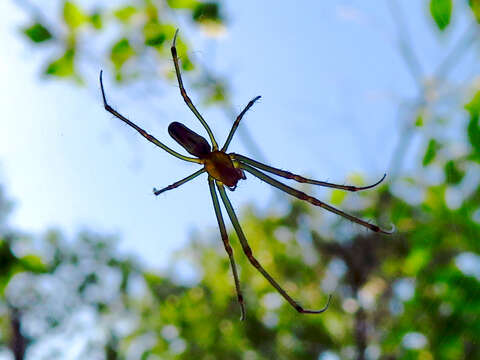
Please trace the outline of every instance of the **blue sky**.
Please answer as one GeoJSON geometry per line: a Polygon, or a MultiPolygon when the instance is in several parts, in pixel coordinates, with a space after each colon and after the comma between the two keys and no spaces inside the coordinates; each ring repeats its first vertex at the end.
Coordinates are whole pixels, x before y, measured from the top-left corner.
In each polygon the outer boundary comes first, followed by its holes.
{"type": "MultiPolygon", "coordinates": [[[[189,40],[193,58],[211,64],[211,68],[229,76],[233,89],[232,99],[239,111],[255,95],[263,97],[243,119],[271,165],[331,182],[346,183],[350,174],[362,174],[367,182],[376,181],[388,169],[399,130],[397,113],[399,101],[415,97],[417,89],[407,70],[399,51],[395,26],[385,2],[346,1],[308,2],[264,2],[250,1],[226,1],[229,24],[225,37],[212,40],[179,23],[189,40]]],[[[40,233],[53,226],[71,235],[86,227],[102,232],[121,235],[121,250],[136,255],[152,267],[163,268],[173,251],[185,245],[193,232],[216,234],[216,223],[205,175],[178,189],[154,198],[152,188],[165,186],[195,171],[195,165],[182,162],[156,148],[104,111],[96,77],[83,89],[67,82],[50,81],[39,76],[46,53],[27,44],[19,34],[19,27],[25,24],[26,18],[11,1],[2,1],[0,8],[0,179],[17,205],[11,219],[13,224],[24,231],[40,233]]],[[[127,89],[115,86],[106,74],[105,84],[111,105],[173,147],[179,149],[165,130],[171,121],[180,121],[203,135],[201,127],[184,104],[174,83],[164,86],[157,97],[130,96],[127,89]]],[[[467,19],[454,15],[452,31],[440,39],[430,22],[426,1],[399,2],[402,6],[414,46],[427,77],[467,26],[467,19]]],[[[268,185],[250,177],[229,195],[239,212],[248,203],[262,211],[280,206],[268,185]]],[[[230,125],[219,109],[199,107],[221,143],[226,138],[230,125]]],[[[456,81],[471,80],[475,58],[470,53],[450,76],[456,81]]],[[[237,138],[230,146],[231,151],[252,155],[237,138]]],[[[328,200],[329,191],[316,189],[314,194],[328,200]]],[[[194,100],[199,97],[192,89],[189,93],[194,100]]],[[[187,73],[184,77],[188,89],[189,77],[187,73]]],[[[100,58],[97,68],[104,67],[100,58]]]]}

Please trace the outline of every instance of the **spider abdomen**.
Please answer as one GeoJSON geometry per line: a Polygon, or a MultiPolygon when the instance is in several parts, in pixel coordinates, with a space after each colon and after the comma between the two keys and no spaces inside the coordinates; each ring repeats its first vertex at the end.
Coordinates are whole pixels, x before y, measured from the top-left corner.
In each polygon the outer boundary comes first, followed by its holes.
{"type": "Polygon", "coordinates": [[[210,153],[211,149],[210,145],[205,138],[204,138],[188,128],[184,125],[178,122],[173,122],[168,126],[168,131],[171,137],[175,140],[191,154],[199,158],[204,158],[210,153]]]}
{"type": "Polygon", "coordinates": [[[235,187],[240,179],[245,179],[245,176],[242,170],[235,167],[231,159],[225,152],[219,151],[212,151],[205,159],[205,168],[209,175],[229,187],[235,187]]]}

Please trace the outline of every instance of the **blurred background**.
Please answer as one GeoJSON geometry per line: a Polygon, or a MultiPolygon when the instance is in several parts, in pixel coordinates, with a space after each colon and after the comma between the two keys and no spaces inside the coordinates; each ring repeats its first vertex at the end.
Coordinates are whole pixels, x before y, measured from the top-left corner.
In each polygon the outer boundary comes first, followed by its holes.
{"type": "Polygon", "coordinates": [[[6,0],[0,6],[0,359],[317,359],[480,359],[480,0],[372,1],[286,2],[171,0],[77,0],[73,1],[6,0]],[[247,306],[247,321],[240,322],[233,280],[218,229],[205,175],[155,198],[151,189],[164,187],[198,170],[195,164],[183,162],[158,149],[104,110],[98,80],[100,69],[104,70],[104,86],[111,106],[176,150],[180,148],[167,134],[168,124],[177,120],[206,137],[200,123],[186,107],[178,91],[170,50],[175,28],[179,28],[178,50],[186,89],[222,144],[235,118],[252,97],[263,96],[245,116],[229,150],[290,171],[324,181],[361,186],[375,182],[386,172],[387,180],[372,190],[350,193],[292,183],[297,188],[382,227],[396,226],[394,235],[380,235],[289,196],[251,176],[228,194],[237,210],[243,229],[258,259],[288,292],[306,308],[321,308],[332,293],[330,309],[321,315],[299,315],[246,260],[235,234],[229,230],[247,306]]]}

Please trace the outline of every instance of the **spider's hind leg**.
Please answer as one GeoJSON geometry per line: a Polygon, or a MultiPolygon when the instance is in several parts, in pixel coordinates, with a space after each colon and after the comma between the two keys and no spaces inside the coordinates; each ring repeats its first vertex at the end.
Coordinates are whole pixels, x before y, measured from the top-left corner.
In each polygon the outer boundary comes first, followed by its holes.
{"type": "Polygon", "coordinates": [[[353,222],[363,226],[375,232],[378,232],[389,235],[393,233],[394,229],[388,231],[383,229],[376,225],[370,223],[336,208],[302,192],[284,184],[254,168],[244,163],[240,163],[241,168],[245,170],[261,180],[301,200],[307,201],[313,205],[323,208],[326,210],[341,216],[353,222]]]}
{"type": "Polygon", "coordinates": [[[237,217],[227,196],[223,185],[217,182],[217,187],[232,224],[236,232],[244,252],[250,262],[280,294],[286,301],[300,313],[313,314],[318,314],[322,313],[328,309],[331,299],[331,294],[329,297],[327,304],[322,308],[318,310],[313,310],[305,309],[294,300],[273,278],[263,267],[254,256],[241,227],[237,217]]]}
{"type": "Polygon", "coordinates": [[[241,320],[245,320],[246,313],[244,301],[240,286],[236,265],[233,254],[233,251],[230,245],[221,210],[215,188],[214,180],[209,176],[208,182],[216,216],[220,231],[222,240],[226,251],[229,257],[230,262],[236,288],[237,296],[241,311],[241,320]]]}

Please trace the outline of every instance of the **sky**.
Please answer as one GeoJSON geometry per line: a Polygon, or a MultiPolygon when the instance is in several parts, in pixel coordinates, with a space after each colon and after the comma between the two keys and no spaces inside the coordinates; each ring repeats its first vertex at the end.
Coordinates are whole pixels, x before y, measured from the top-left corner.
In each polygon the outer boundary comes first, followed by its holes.
{"type": "MultiPolygon", "coordinates": [[[[389,168],[399,131],[398,103],[416,97],[417,89],[400,53],[395,25],[386,3],[361,1],[297,2],[294,7],[287,1],[271,3],[248,0],[225,2],[228,24],[226,35],[214,40],[194,31],[184,22],[179,24],[190,44],[192,59],[208,63],[211,69],[228,76],[233,87],[232,100],[239,112],[253,96],[261,95],[262,99],[247,113],[241,126],[246,125],[270,165],[331,182],[346,183],[352,174],[362,174],[367,183],[377,181],[389,168]]],[[[96,78],[104,60],[100,59],[85,88],[66,82],[49,80],[40,75],[46,60],[55,51],[32,48],[20,34],[19,28],[27,23],[25,15],[12,1],[1,1],[0,6],[0,174],[0,181],[15,204],[10,223],[25,232],[39,235],[52,228],[59,229],[71,237],[83,228],[119,236],[121,250],[138,258],[150,267],[161,269],[171,262],[173,252],[185,246],[193,234],[216,234],[217,225],[205,175],[180,188],[154,197],[152,187],[161,188],[196,171],[197,165],[183,162],[156,148],[104,111],[96,78]]],[[[161,92],[144,98],[114,85],[109,74],[105,74],[105,85],[110,104],[173,148],[181,150],[167,134],[169,122],[179,121],[203,135],[201,127],[183,102],[174,83],[163,86],[161,92]]],[[[438,64],[468,25],[467,19],[455,15],[453,31],[440,38],[427,15],[427,2],[400,2],[409,32],[426,77],[438,64]]],[[[240,214],[245,206],[252,205],[259,211],[284,211],[273,189],[251,176],[228,195],[240,214]]],[[[226,138],[231,123],[218,109],[202,107],[198,107],[221,143],[226,138]]],[[[467,54],[451,75],[455,80],[462,81],[472,76],[474,57],[467,54]]],[[[254,157],[238,138],[229,146],[232,151],[254,157]]],[[[329,191],[315,188],[314,195],[328,201],[329,191]]],[[[189,74],[183,77],[192,99],[200,98],[189,86],[189,74]]]]}

